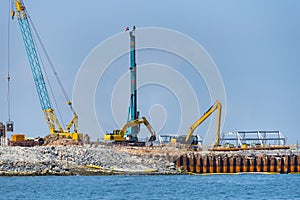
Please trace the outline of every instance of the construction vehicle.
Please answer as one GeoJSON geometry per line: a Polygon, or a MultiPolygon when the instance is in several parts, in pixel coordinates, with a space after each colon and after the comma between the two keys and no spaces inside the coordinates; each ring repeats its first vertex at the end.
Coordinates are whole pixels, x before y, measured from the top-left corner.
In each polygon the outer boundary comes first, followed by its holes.
{"type": "Polygon", "coordinates": [[[170,143],[173,144],[178,144],[193,145],[197,145],[202,142],[202,140],[200,136],[198,135],[192,135],[186,142],[186,139],[187,135],[175,135],[177,136],[172,136],[171,140],[170,138],[170,143]]]}
{"type": "Polygon", "coordinates": [[[116,143],[122,143],[126,144],[131,143],[137,146],[143,146],[144,142],[139,142],[137,136],[140,131],[140,124],[145,124],[151,134],[149,142],[156,141],[156,134],[150,124],[145,117],[139,118],[139,113],[137,109],[137,81],[136,77],[137,73],[136,61],[135,42],[135,25],[130,32],[128,26],[125,31],[129,31],[130,41],[130,87],[131,91],[130,98],[130,105],[129,105],[127,121],[120,130],[115,130],[111,133],[104,134],[104,141],[113,141],[116,143]]]}
{"type": "Polygon", "coordinates": [[[138,119],[130,121],[124,124],[120,130],[114,130],[113,133],[108,133],[104,135],[104,140],[107,141],[113,141],[116,143],[122,143],[126,142],[126,143],[130,142],[134,145],[140,146],[144,146],[145,143],[143,142],[138,142],[138,140],[134,140],[131,138],[131,134],[128,134],[127,129],[134,127],[136,127],[139,129],[140,124],[144,124],[147,128],[151,135],[148,141],[151,142],[155,141],[156,139],[156,134],[152,127],[145,117],[140,118],[142,119],[138,119]]]}
{"type": "Polygon", "coordinates": [[[170,139],[170,143],[171,145],[175,145],[175,147],[180,148],[195,150],[199,150],[200,147],[202,143],[202,138],[198,135],[192,135],[186,142],[186,139],[187,135],[175,135],[177,136],[172,136],[170,139]]]}
{"type": "Polygon", "coordinates": [[[125,138],[124,134],[122,135],[120,135],[120,130],[116,129],[118,130],[113,130],[113,132],[111,133],[106,133],[104,136],[104,140],[107,141],[117,141],[117,142],[121,141],[125,141],[124,136],[125,138]]]}
{"type": "MultiPolygon", "coordinates": [[[[22,0],[14,0],[15,7],[15,11],[12,9],[11,14],[12,18],[14,18],[16,10],[16,14],[24,43],[27,55],[32,73],[37,92],[44,116],[49,128],[51,134],[57,134],[61,136],[66,138],[70,138],[74,140],[82,140],[82,133],[78,133],[78,117],[72,106],[71,102],[66,96],[66,94],[63,88],[62,89],[64,93],[67,100],[67,103],[70,107],[73,113],[73,117],[69,124],[67,125],[65,131],[62,127],[52,108],[48,92],[46,86],[41,67],[40,59],[38,50],[33,38],[33,35],[31,31],[31,27],[33,27],[33,31],[35,31],[35,35],[37,35],[37,39],[41,42],[35,29],[29,17],[28,13],[22,0]],[[73,132],[70,131],[73,126],[73,132]]],[[[41,45],[47,58],[48,58],[49,58],[45,50],[43,45],[41,45]]],[[[54,71],[52,64],[52,62],[48,59],[48,61],[54,71]]],[[[56,75],[59,85],[62,87],[61,83],[56,75]]],[[[58,73],[54,72],[55,75],[58,73]]]]}
{"type": "Polygon", "coordinates": [[[188,133],[185,140],[186,142],[190,141],[190,139],[193,133],[198,126],[203,122],[216,110],[218,110],[217,116],[217,120],[216,137],[216,141],[214,145],[216,147],[220,145],[220,132],[221,114],[222,105],[221,102],[218,100],[217,100],[214,105],[213,105],[202,115],[200,119],[199,119],[189,127],[188,132],[188,133]]]}

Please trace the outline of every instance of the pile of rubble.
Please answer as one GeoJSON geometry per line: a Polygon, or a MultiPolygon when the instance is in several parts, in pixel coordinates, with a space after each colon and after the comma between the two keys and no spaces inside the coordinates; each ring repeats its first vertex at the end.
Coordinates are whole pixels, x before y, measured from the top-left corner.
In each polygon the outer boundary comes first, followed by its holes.
{"type": "MultiPolygon", "coordinates": [[[[139,150],[134,148],[130,149],[130,148],[109,147],[105,145],[93,144],[83,144],[79,145],[61,145],[39,146],[32,147],[0,146],[0,175],[76,175],[118,174],[176,174],[180,173],[177,169],[167,150],[150,149],[149,147],[145,147],[139,150]]],[[[59,142],[61,140],[53,136],[46,138],[47,144],[59,142]]]]}

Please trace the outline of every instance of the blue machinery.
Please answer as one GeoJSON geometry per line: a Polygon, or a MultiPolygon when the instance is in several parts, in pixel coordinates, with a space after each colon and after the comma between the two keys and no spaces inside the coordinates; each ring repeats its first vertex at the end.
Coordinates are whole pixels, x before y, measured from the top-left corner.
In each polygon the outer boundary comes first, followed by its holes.
{"type": "MultiPolygon", "coordinates": [[[[22,0],[14,0],[15,7],[17,14],[18,21],[24,43],[27,55],[32,73],[33,77],[40,103],[42,109],[51,134],[58,134],[62,135],[66,137],[70,137],[75,140],[81,139],[82,134],[77,133],[78,123],[78,117],[72,108],[70,100],[67,103],[71,108],[73,112],[73,118],[69,124],[67,125],[66,130],[63,129],[57,118],[51,105],[50,99],[42,72],[39,59],[36,48],[33,38],[26,10],[22,0]],[[70,133],[70,129],[74,124],[74,133],[70,133]]],[[[11,13],[12,17],[14,17],[15,13],[13,10],[11,13]]]]}
{"type": "MultiPolygon", "coordinates": [[[[130,101],[129,113],[128,114],[129,118],[128,121],[132,121],[138,119],[139,117],[139,113],[137,110],[137,83],[136,74],[137,70],[136,63],[135,41],[135,26],[133,26],[133,28],[130,32],[129,30],[130,40],[130,86],[131,90],[130,101]]],[[[133,141],[137,141],[138,140],[137,136],[139,132],[140,127],[138,126],[134,126],[129,128],[127,133],[126,136],[129,136],[129,140],[133,141]]]]}

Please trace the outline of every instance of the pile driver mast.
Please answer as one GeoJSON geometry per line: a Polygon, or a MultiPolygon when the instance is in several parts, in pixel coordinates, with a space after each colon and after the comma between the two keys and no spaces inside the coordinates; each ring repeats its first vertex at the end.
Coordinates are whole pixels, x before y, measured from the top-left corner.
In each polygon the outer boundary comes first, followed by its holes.
{"type": "MultiPolygon", "coordinates": [[[[137,110],[137,79],[136,72],[137,74],[136,59],[135,40],[135,26],[133,26],[133,29],[129,31],[130,41],[130,85],[131,91],[130,100],[129,117],[128,122],[130,121],[137,120],[139,117],[139,113],[137,110]]],[[[135,141],[139,140],[137,138],[137,136],[139,132],[139,126],[133,126],[128,129],[128,131],[127,135],[130,135],[131,140],[135,141]]]]}
{"type": "Polygon", "coordinates": [[[151,134],[150,139],[147,141],[152,142],[156,140],[156,134],[152,127],[148,121],[145,117],[139,118],[139,113],[137,110],[137,73],[136,61],[135,42],[135,25],[130,32],[128,26],[125,31],[129,31],[130,41],[130,90],[131,88],[130,97],[130,102],[127,121],[122,127],[121,130],[115,130],[111,133],[104,134],[104,140],[109,141],[120,142],[124,144],[125,143],[129,142],[136,146],[141,146],[145,145],[145,142],[139,142],[137,136],[140,131],[140,125],[144,123],[148,130],[151,134]]]}
{"type": "MultiPolygon", "coordinates": [[[[22,0],[14,0],[16,14],[24,43],[27,55],[32,73],[33,77],[40,103],[44,116],[49,128],[51,134],[58,134],[62,135],[66,137],[70,137],[75,140],[81,140],[82,134],[77,133],[78,125],[78,117],[74,110],[73,110],[71,102],[68,100],[68,104],[71,108],[73,112],[73,118],[64,131],[62,127],[54,112],[54,110],[51,105],[51,103],[42,71],[39,58],[36,47],[31,30],[30,23],[29,24],[28,14],[22,0]],[[74,132],[70,132],[71,126],[74,126],[74,132]]],[[[15,11],[11,11],[12,18],[14,19],[15,11]]]]}

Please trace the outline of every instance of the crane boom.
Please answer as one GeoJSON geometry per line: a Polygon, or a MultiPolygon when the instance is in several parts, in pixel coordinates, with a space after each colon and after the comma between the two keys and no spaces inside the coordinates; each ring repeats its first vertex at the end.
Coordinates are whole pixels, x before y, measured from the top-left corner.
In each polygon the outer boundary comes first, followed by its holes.
{"type": "Polygon", "coordinates": [[[59,122],[54,113],[54,110],[52,109],[50,100],[41,68],[35,45],[31,31],[26,11],[24,6],[21,0],[15,0],[15,3],[18,21],[21,32],[25,47],[27,55],[31,69],[34,81],[39,99],[46,121],[49,127],[51,133],[57,132],[55,126],[55,124],[58,128],[59,132],[64,132],[59,122]]]}
{"type": "Polygon", "coordinates": [[[211,115],[214,111],[218,109],[217,123],[216,138],[215,146],[219,146],[220,136],[220,132],[221,114],[222,105],[221,102],[218,100],[217,100],[214,105],[213,105],[202,115],[200,119],[199,119],[189,127],[187,136],[186,137],[186,141],[188,141],[190,137],[193,133],[196,128],[211,115]]]}
{"type": "MultiPolygon", "coordinates": [[[[58,133],[62,133],[62,134],[70,132],[70,128],[74,125],[74,132],[77,133],[78,121],[78,117],[75,112],[73,112],[74,116],[65,131],[62,127],[54,112],[54,110],[51,105],[51,103],[44,79],[36,46],[33,37],[31,29],[28,18],[28,15],[22,0],[14,0],[17,17],[19,26],[21,31],[22,37],[30,66],[40,103],[43,113],[49,128],[51,134],[58,133]]],[[[11,12],[12,17],[14,17],[14,11],[11,12]]],[[[74,138],[80,138],[77,134],[74,138]]],[[[67,103],[71,106],[70,102],[67,103]]],[[[66,134],[69,135],[71,134],[66,134]]]]}

